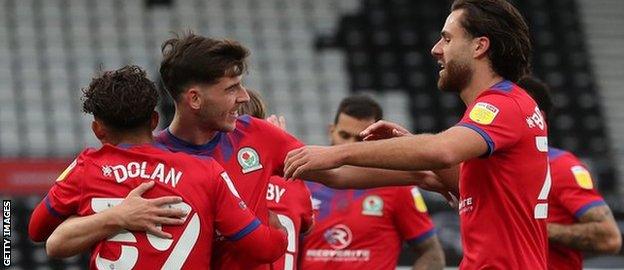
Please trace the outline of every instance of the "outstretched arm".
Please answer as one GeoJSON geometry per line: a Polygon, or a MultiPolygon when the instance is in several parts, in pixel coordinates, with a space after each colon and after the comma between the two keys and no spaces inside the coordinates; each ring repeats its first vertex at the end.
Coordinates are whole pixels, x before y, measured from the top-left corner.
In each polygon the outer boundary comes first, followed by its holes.
{"type": "Polygon", "coordinates": [[[414,261],[413,268],[415,270],[439,270],[444,269],[445,263],[445,257],[437,236],[434,236],[421,243],[413,246],[413,250],[416,255],[416,260],[414,261]]]}
{"type": "Polygon", "coordinates": [[[85,251],[98,242],[117,233],[123,229],[142,231],[146,231],[160,237],[171,238],[170,234],[163,231],[156,226],[157,224],[168,225],[179,225],[183,223],[182,217],[187,214],[183,210],[171,208],[161,208],[165,205],[181,202],[181,198],[173,196],[164,197],[153,199],[144,199],[140,196],[153,186],[155,182],[148,182],[140,185],[129,193],[122,203],[102,212],[93,215],[81,217],[71,217],[58,226],[46,241],[46,251],[49,257],[60,258],[70,257],[85,251]]]}
{"type": "Polygon", "coordinates": [[[622,242],[621,234],[619,230],[609,207],[605,205],[593,207],[579,218],[579,223],[567,225],[554,223],[548,223],[547,227],[549,240],[569,247],[584,251],[615,254],[620,251],[622,242]]]}

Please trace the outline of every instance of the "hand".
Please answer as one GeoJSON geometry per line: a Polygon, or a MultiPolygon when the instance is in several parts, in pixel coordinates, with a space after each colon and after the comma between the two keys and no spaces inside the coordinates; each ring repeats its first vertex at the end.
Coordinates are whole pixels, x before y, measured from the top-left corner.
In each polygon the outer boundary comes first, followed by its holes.
{"type": "Polygon", "coordinates": [[[315,146],[306,146],[290,151],[287,155],[284,164],[284,178],[289,179],[300,178],[303,173],[316,170],[324,170],[336,168],[342,166],[341,161],[341,157],[337,147],[315,146]]]}
{"type": "Polygon", "coordinates": [[[282,116],[277,117],[276,115],[270,115],[266,120],[270,123],[282,129],[282,130],[286,130],[286,121],[284,117],[282,116]]]}
{"type": "Polygon", "coordinates": [[[111,215],[117,218],[120,226],[125,229],[135,231],[145,231],[162,238],[171,238],[172,235],[163,231],[156,225],[180,225],[184,223],[184,218],[187,214],[184,210],[173,208],[165,208],[166,205],[182,202],[182,198],[175,196],[167,196],[151,199],[145,199],[140,196],[155,185],[154,181],[143,183],[131,191],[123,201],[122,203],[109,209],[111,215]]]}
{"type": "Polygon", "coordinates": [[[368,127],[363,131],[360,134],[364,141],[378,140],[391,138],[412,135],[409,131],[403,127],[395,123],[380,120],[373,124],[368,127]]]}

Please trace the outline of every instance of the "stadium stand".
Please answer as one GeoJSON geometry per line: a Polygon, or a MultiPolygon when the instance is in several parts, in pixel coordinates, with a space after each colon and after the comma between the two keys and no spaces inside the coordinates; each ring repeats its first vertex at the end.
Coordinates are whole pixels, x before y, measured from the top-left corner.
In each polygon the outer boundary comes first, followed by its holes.
{"type": "MultiPolygon", "coordinates": [[[[289,121],[289,130],[308,144],[326,144],[326,130],[340,99],[352,92],[370,92],[382,103],[388,119],[410,126],[417,132],[435,132],[447,128],[458,120],[465,107],[457,97],[439,92],[436,87],[437,66],[428,53],[437,39],[448,10],[448,2],[435,0],[208,0],[137,1],[111,0],[4,0],[0,15],[0,157],[11,162],[0,166],[5,172],[26,158],[52,158],[65,165],[82,147],[98,145],[90,130],[90,119],[79,111],[80,90],[97,70],[116,68],[124,64],[133,63],[146,67],[156,80],[160,54],[160,43],[174,31],[193,29],[201,34],[237,39],[252,50],[251,70],[244,84],[261,91],[268,102],[270,111],[284,115],[289,121]]],[[[552,144],[574,151],[590,165],[606,198],[622,209],[615,190],[622,187],[618,182],[606,123],[617,127],[621,120],[606,121],[598,85],[605,88],[603,75],[595,75],[591,58],[598,57],[588,51],[580,9],[575,0],[516,0],[532,29],[535,49],[534,72],[552,86],[560,109],[555,116],[556,123],[550,130],[552,144]]],[[[21,188],[22,193],[35,195],[18,196],[0,188],[1,197],[13,200],[15,222],[12,227],[14,239],[13,269],[82,269],[87,262],[84,256],[61,261],[49,260],[42,245],[33,245],[26,237],[27,217],[53,179],[49,173],[62,170],[63,164],[48,169],[48,173],[12,177],[0,173],[0,183],[36,183],[36,189],[21,188]]],[[[458,219],[437,195],[425,194],[450,265],[458,263],[461,255],[458,219]]],[[[600,0],[605,3],[604,11],[622,6],[618,1],[600,0]]],[[[607,112],[621,111],[618,104],[607,103],[607,112]]],[[[607,100],[621,92],[617,87],[611,95],[603,94],[607,100]]],[[[610,135],[615,140],[624,129],[620,128],[610,135]]],[[[21,164],[26,172],[34,167],[21,164]]],[[[164,101],[163,112],[171,112],[164,101]]],[[[409,257],[402,257],[401,262],[409,261],[409,257]]]]}

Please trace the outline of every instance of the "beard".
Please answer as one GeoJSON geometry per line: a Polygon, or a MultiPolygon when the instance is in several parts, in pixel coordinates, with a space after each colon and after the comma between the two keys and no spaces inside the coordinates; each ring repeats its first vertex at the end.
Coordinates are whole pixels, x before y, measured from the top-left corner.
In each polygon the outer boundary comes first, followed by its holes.
{"type": "Polygon", "coordinates": [[[445,66],[444,72],[444,76],[440,76],[437,85],[440,90],[444,92],[459,92],[467,86],[470,82],[473,74],[473,70],[468,64],[464,62],[451,60],[445,66]]]}

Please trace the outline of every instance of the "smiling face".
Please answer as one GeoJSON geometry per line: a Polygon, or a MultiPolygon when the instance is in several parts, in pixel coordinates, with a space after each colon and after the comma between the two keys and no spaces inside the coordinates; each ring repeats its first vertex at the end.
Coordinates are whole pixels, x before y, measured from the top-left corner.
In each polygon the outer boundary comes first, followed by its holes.
{"type": "Polygon", "coordinates": [[[239,108],[250,99],[247,92],[241,83],[242,76],[236,76],[234,77],[223,77],[218,80],[216,84],[200,86],[197,86],[197,95],[198,103],[195,111],[199,118],[202,126],[211,130],[228,132],[234,130],[239,108]]]}
{"type": "Polygon", "coordinates": [[[472,39],[466,32],[461,25],[460,21],[463,15],[463,10],[459,9],[452,12],[447,18],[441,33],[441,38],[432,48],[431,53],[437,61],[441,68],[437,85],[440,90],[450,92],[459,92],[467,86],[470,82],[474,72],[471,43],[472,39]]]}
{"type": "Polygon", "coordinates": [[[330,126],[330,134],[329,134],[332,145],[339,145],[347,143],[357,142],[363,140],[358,134],[369,126],[376,122],[373,118],[365,119],[358,119],[354,117],[348,115],[344,113],[340,113],[338,117],[338,121],[334,124],[330,126]]]}

